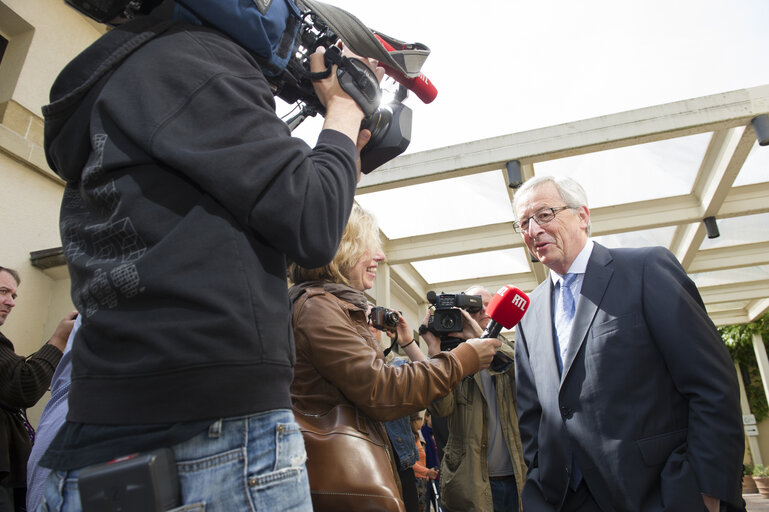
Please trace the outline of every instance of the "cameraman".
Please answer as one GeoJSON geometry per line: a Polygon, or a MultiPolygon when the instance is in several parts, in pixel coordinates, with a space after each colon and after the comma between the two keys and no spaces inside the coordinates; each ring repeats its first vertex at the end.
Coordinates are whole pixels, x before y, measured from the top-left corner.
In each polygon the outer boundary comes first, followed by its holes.
{"type": "MultiPolygon", "coordinates": [[[[128,455],[170,448],[177,462],[180,491],[177,505],[204,507],[207,512],[257,510],[311,510],[302,438],[293,417],[289,392],[294,356],[286,278],[286,259],[311,267],[323,266],[333,258],[350,212],[356,187],[358,151],[371,134],[358,131],[364,113],[339,86],[335,73],[315,84],[315,92],[328,111],[315,149],[291,135],[286,124],[277,117],[272,91],[253,55],[221,31],[172,19],[173,1],[145,0],[141,7],[152,15],[140,16],[107,32],[63,69],[51,90],[51,104],[44,107],[46,156],[53,170],[66,181],[61,213],[62,240],[72,281],[72,300],[84,317],[72,349],[73,368],[67,419],[40,464],[53,469],[43,492],[47,510],[81,510],[87,503],[75,484],[83,468],[128,455]]],[[[310,57],[313,72],[325,69],[322,49],[310,57]]],[[[159,482],[172,482],[177,474],[172,468],[159,482]]],[[[105,490],[111,499],[119,495],[117,487],[105,490]]]]}
{"type": "MultiPolygon", "coordinates": [[[[515,381],[514,368],[511,364],[506,371],[499,373],[483,370],[462,381],[459,387],[443,398],[432,403],[429,408],[433,415],[447,417],[449,435],[441,463],[441,505],[445,512],[516,512],[520,511],[520,495],[526,475],[515,405],[515,381]]],[[[462,309],[465,331],[451,334],[462,339],[479,336],[492,319],[485,312],[492,295],[484,288],[475,285],[464,292],[468,295],[481,295],[483,307],[477,312],[469,313],[462,309]]],[[[501,347],[499,351],[513,358],[513,344],[500,335],[501,347]]],[[[429,347],[435,346],[435,333],[421,329],[429,347]]],[[[423,323],[428,324],[429,312],[423,323]]]]}

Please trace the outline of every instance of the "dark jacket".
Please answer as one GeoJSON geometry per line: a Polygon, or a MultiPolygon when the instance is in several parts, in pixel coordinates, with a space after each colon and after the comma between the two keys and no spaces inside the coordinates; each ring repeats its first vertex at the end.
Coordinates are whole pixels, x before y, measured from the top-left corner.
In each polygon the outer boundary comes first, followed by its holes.
{"type": "Polygon", "coordinates": [[[24,410],[36,404],[48,388],[54,371],[62,356],[62,352],[54,346],[47,343],[28,358],[15,354],[14,347],[10,340],[0,333],[0,484],[9,487],[22,487],[26,485],[26,463],[33,443],[24,424],[24,410]]]}
{"type": "Polygon", "coordinates": [[[222,34],[202,27],[142,18],[107,33],[66,67],[53,85],[50,105],[45,107],[45,150],[50,165],[67,183],[61,210],[61,235],[71,277],[73,302],[84,317],[74,350],[68,421],[107,425],[188,422],[290,407],[289,391],[294,355],[286,281],[287,257],[307,267],[323,266],[333,257],[350,211],[356,184],[356,145],[340,132],[323,130],[314,149],[290,135],[288,127],[276,115],[272,92],[252,54],[222,34]]]}

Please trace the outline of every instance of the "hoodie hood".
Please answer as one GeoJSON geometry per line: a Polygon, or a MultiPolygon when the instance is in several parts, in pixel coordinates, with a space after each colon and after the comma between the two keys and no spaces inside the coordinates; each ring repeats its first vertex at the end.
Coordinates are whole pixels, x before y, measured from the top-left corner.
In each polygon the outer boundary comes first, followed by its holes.
{"type": "Polygon", "coordinates": [[[121,62],[138,48],[166,30],[174,22],[151,17],[142,17],[108,32],[69,63],[55,80],[50,93],[50,103],[42,108],[45,121],[44,132],[44,148],[49,167],[68,183],[77,183],[91,151],[90,130],[90,116],[99,92],[112,72],[121,62]]]}

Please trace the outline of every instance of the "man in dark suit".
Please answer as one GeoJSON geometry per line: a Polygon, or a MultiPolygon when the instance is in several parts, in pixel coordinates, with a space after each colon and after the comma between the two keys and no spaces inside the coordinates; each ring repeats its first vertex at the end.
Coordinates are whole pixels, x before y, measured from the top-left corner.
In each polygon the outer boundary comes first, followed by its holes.
{"type": "Polygon", "coordinates": [[[583,188],[569,178],[540,177],[527,181],[514,197],[515,229],[521,233],[528,250],[550,269],[550,276],[531,293],[531,309],[516,329],[517,401],[521,435],[528,472],[521,502],[527,512],[554,511],[651,512],[716,512],[729,503],[739,503],[744,442],[735,369],[713,323],[709,320],[697,289],[673,255],[665,248],[608,249],[590,240],[590,214],[583,188]]]}

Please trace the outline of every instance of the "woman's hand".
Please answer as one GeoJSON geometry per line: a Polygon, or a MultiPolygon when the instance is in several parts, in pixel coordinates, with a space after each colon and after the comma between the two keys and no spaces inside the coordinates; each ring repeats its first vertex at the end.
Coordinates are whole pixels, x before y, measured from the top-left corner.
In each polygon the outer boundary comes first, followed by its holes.
{"type": "Polygon", "coordinates": [[[402,348],[408,344],[412,341],[412,334],[408,324],[403,314],[399,312],[399,319],[396,327],[397,331],[398,339],[398,343],[402,348]]]}
{"type": "Polygon", "coordinates": [[[480,361],[480,369],[484,369],[488,368],[498,350],[502,345],[501,341],[496,338],[486,338],[482,339],[478,338],[467,340],[467,343],[475,349],[480,361]]]}

